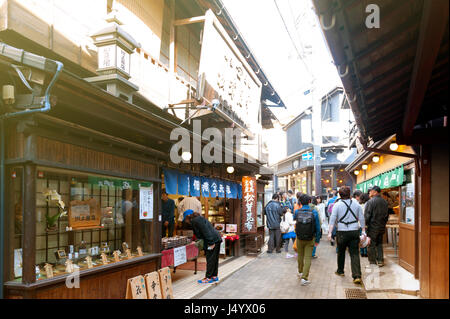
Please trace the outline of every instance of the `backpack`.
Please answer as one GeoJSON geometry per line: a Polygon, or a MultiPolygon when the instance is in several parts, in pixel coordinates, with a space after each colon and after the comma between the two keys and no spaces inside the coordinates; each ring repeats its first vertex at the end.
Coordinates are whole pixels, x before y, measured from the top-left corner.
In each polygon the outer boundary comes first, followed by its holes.
{"type": "Polygon", "coordinates": [[[315,220],[312,208],[308,210],[301,210],[297,213],[296,222],[296,227],[295,229],[297,237],[300,240],[311,240],[314,238],[315,230],[315,220]]]}

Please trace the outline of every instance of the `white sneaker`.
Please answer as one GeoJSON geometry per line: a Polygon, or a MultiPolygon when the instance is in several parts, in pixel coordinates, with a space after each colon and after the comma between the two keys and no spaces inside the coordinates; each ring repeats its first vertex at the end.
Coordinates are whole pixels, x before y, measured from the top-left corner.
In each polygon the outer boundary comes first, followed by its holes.
{"type": "Polygon", "coordinates": [[[286,254],[286,258],[292,258],[295,256],[288,253],[286,254]]]}
{"type": "Polygon", "coordinates": [[[303,279],[301,279],[301,285],[304,286],[311,284],[310,283],[310,281],[303,279]]]}

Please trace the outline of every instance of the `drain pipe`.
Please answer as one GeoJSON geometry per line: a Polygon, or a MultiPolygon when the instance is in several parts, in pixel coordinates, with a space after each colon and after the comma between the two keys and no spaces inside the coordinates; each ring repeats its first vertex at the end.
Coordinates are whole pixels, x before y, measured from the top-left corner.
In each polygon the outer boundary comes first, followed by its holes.
{"type": "Polygon", "coordinates": [[[36,113],[45,113],[51,110],[50,93],[64,66],[62,62],[46,59],[55,63],[56,63],[57,67],[56,71],[45,92],[45,96],[42,108],[36,109],[30,109],[22,111],[9,113],[0,116],[0,299],[4,299],[4,240],[5,200],[5,120],[8,119],[36,113]]]}

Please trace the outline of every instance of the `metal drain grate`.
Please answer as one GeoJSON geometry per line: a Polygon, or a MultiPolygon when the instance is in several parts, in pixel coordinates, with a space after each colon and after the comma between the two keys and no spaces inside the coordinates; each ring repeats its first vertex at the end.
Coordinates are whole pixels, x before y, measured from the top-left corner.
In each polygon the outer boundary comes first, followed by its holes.
{"type": "Polygon", "coordinates": [[[346,300],[347,299],[367,299],[367,296],[365,291],[361,289],[345,289],[346,300]]]}

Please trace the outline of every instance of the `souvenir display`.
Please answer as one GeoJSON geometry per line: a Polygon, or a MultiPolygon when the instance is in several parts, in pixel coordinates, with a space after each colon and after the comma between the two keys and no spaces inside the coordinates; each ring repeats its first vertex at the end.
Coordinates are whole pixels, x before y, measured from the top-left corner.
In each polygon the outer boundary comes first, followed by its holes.
{"type": "Polygon", "coordinates": [[[190,238],[186,236],[177,236],[173,237],[168,237],[162,238],[161,243],[162,250],[164,250],[182,246],[190,244],[192,242],[191,238],[190,238]]]}

